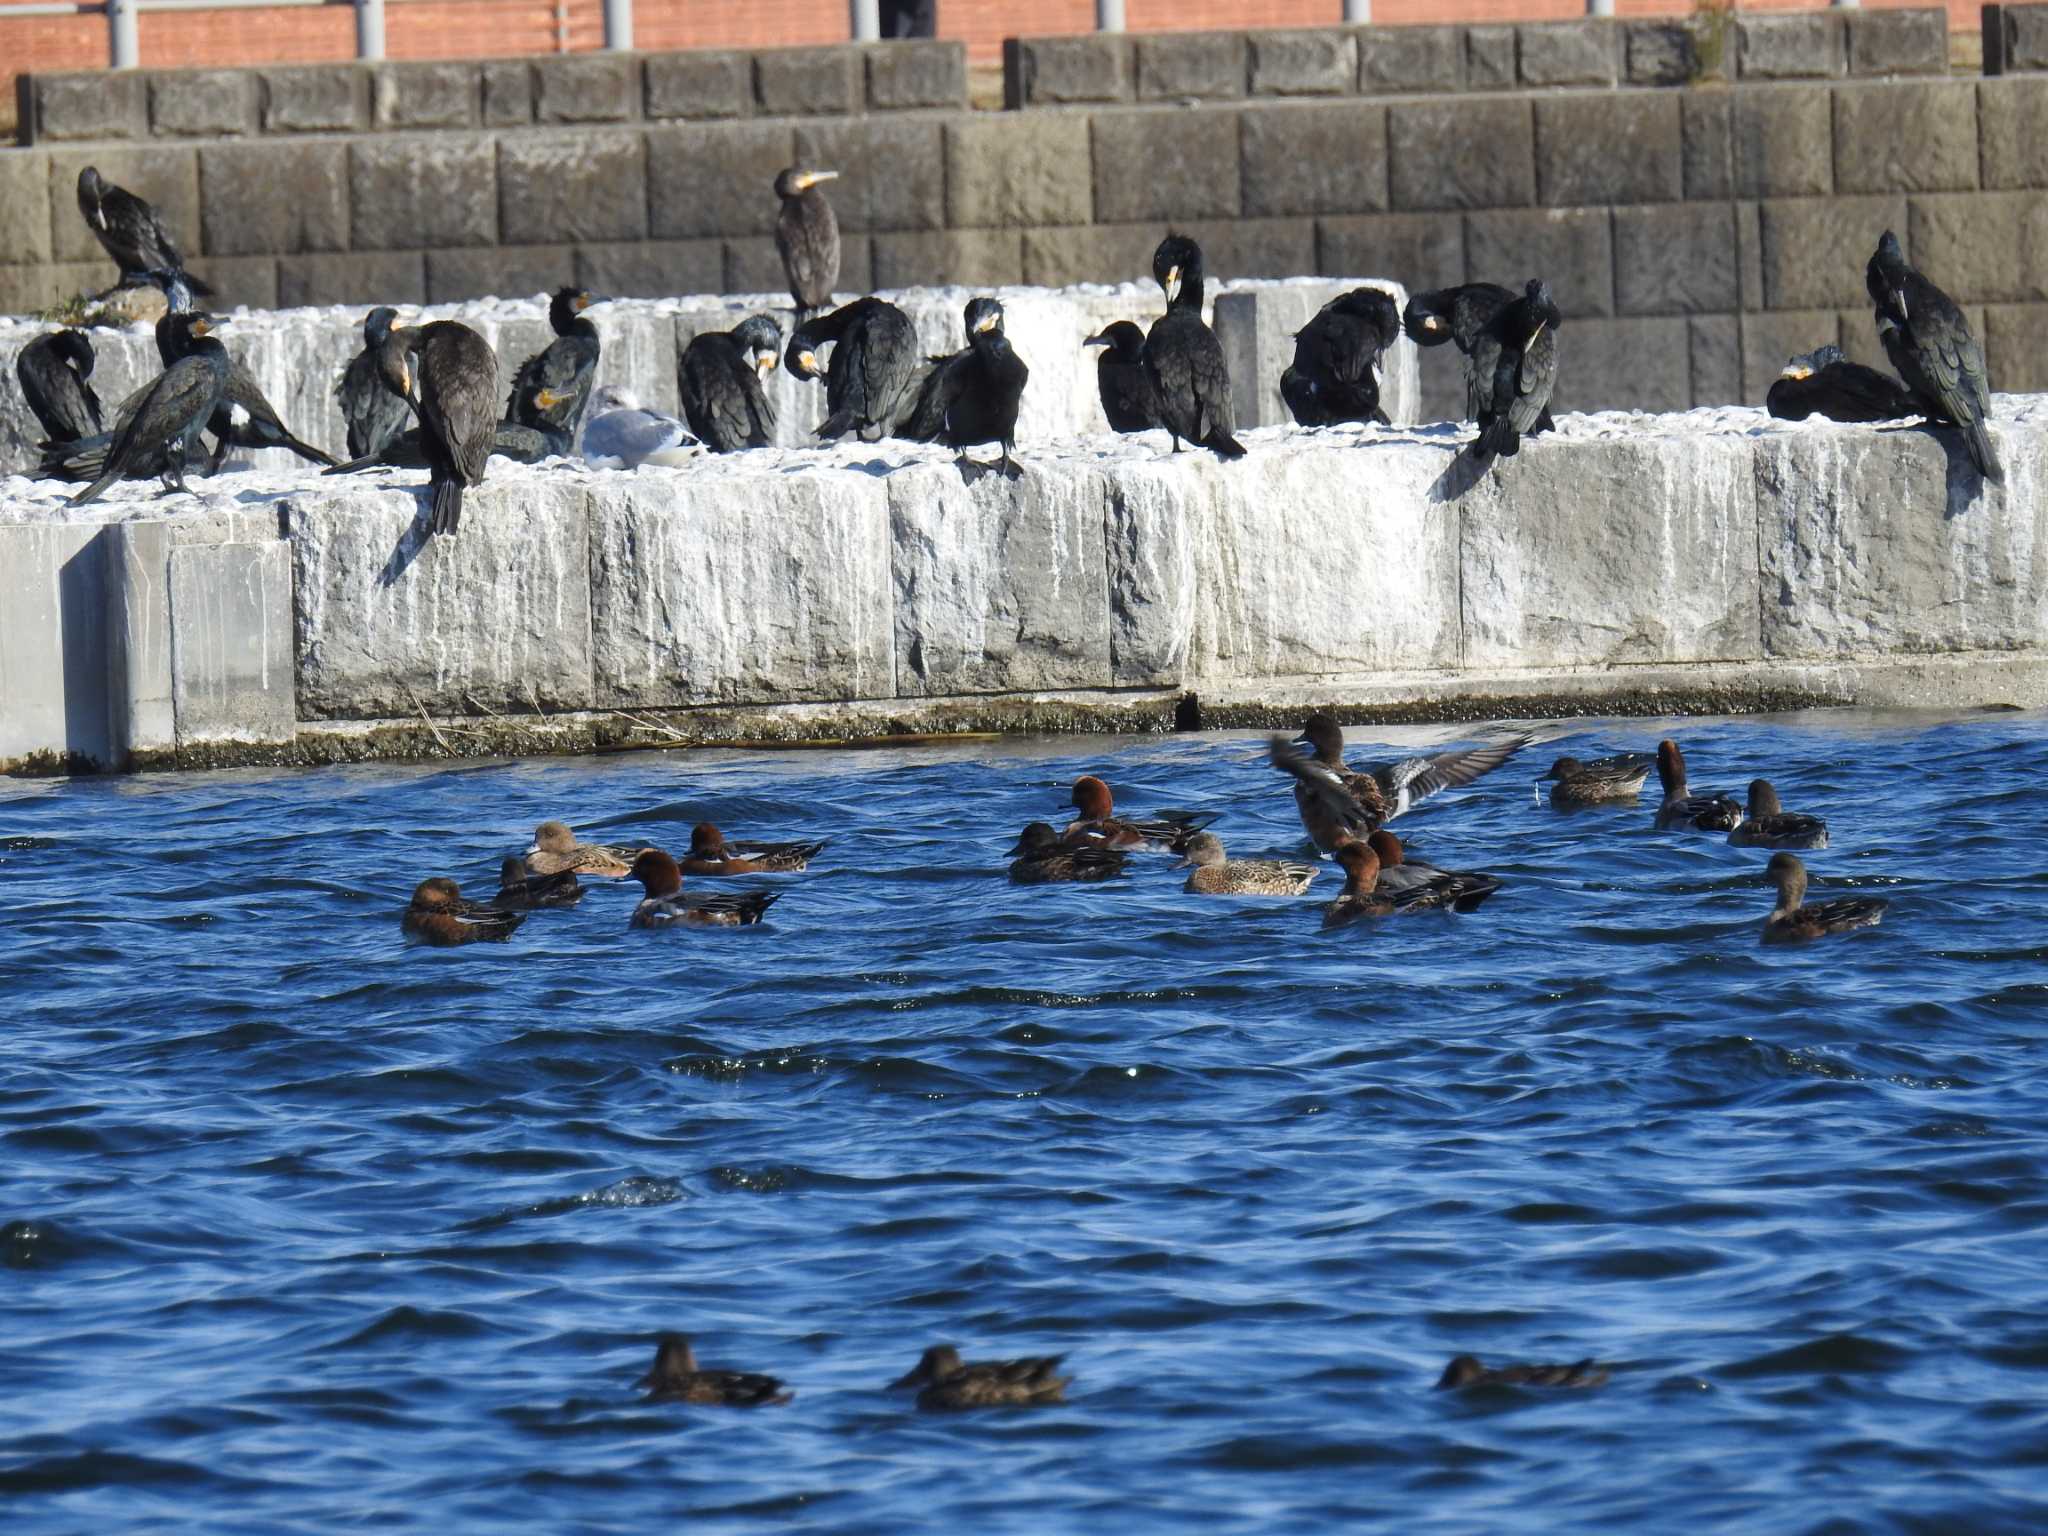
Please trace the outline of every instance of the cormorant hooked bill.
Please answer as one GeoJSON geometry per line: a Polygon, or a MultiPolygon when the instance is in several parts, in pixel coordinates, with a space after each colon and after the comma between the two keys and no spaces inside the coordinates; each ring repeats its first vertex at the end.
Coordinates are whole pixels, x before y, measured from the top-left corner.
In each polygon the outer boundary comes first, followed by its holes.
{"type": "Polygon", "coordinates": [[[1171,434],[1175,453],[1183,439],[1205,446],[1224,457],[1242,456],[1246,451],[1234,436],[1234,409],[1227,365],[1217,338],[1201,318],[1204,290],[1203,256],[1195,240],[1170,234],[1156,250],[1152,270],[1167,299],[1167,313],[1152,324],[1143,355],[1158,401],[1160,422],[1171,434]]]}
{"type": "Polygon", "coordinates": [[[16,373],[27,403],[47,434],[40,446],[47,448],[68,444],[103,430],[101,405],[89,381],[96,361],[90,341],[82,331],[64,328],[33,339],[17,356],[16,373]]]}
{"type": "Polygon", "coordinates": [[[1085,339],[1082,346],[1107,348],[1097,359],[1098,384],[1104,415],[1112,431],[1119,433],[1143,432],[1159,425],[1159,413],[1151,378],[1144,362],[1145,333],[1133,322],[1120,321],[1085,339]]]}
{"type": "Polygon", "coordinates": [[[167,491],[187,491],[182,472],[186,458],[222,398],[230,371],[226,349],[210,333],[217,322],[209,314],[189,312],[166,318],[173,329],[176,358],[150,386],[111,440],[98,478],[69,503],[76,507],[94,501],[117,479],[162,473],[167,491]]]}
{"type": "Polygon", "coordinates": [[[463,488],[481,483],[499,426],[495,404],[498,360],[485,338],[459,322],[439,321],[403,333],[406,349],[416,361],[411,373],[429,466],[432,501],[432,533],[455,535],[459,530],[463,488]]]}
{"type": "Polygon", "coordinates": [[[1876,309],[1877,328],[1891,362],[1930,420],[1962,428],[1970,458],[1986,481],[2003,484],[2004,476],[1984,422],[1989,414],[1988,380],[1982,350],[1960,309],[1949,296],[1907,263],[1895,234],[1887,229],[1866,268],[1866,286],[1876,309]]]}
{"type": "Polygon", "coordinates": [[[1839,347],[1828,344],[1809,354],[1793,357],[1767,393],[1767,411],[1774,418],[1800,422],[1815,414],[1834,421],[1858,423],[1891,420],[1922,414],[1920,406],[1900,382],[1881,371],[1846,360],[1839,347]]]}
{"type": "Polygon", "coordinates": [[[797,326],[784,355],[791,374],[802,380],[825,376],[829,415],[815,435],[832,440],[853,431],[869,443],[897,431],[913,414],[922,380],[913,324],[901,309],[872,295],[797,326]],[[827,369],[818,368],[817,350],[829,343],[834,347],[827,369]]]}
{"type": "Polygon", "coordinates": [[[940,361],[926,377],[905,436],[921,441],[939,440],[959,450],[996,441],[1002,448],[1001,469],[1014,474],[1012,455],[1019,404],[1030,372],[1004,336],[1002,305],[992,297],[979,296],[968,301],[963,315],[968,347],[940,361]]]}
{"type": "Polygon", "coordinates": [[[773,441],[775,414],[762,383],[778,364],[782,343],[781,329],[773,316],[759,314],[748,317],[731,331],[701,333],[685,347],[678,364],[679,395],[691,432],[713,451],[728,452],[767,446],[773,441]]]}
{"type": "Polygon", "coordinates": [[[1295,360],[1281,376],[1280,391],[1298,425],[1313,427],[1348,422],[1391,424],[1381,407],[1378,367],[1381,356],[1402,334],[1402,316],[1392,298],[1378,288],[1360,287],[1329,301],[1296,336],[1295,360]]]}
{"type": "Polygon", "coordinates": [[[797,310],[798,323],[829,304],[840,271],[840,239],[836,215],[819,186],[838,177],[838,172],[788,167],[777,176],[774,189],[781,202],[776,231],[776,241],[797,310]]]}
{"type": "Polygon", "coordinates": [[[214,291],[205,282],[184,270],[183,259],[158,210],[146,200],[102,178],[94,166],[82,168],[77,181],[77,203],[89,229],[126,278],[134,274],[174,273],[195,293],[208,296],[214,291]]]}
{"type": "Polygon", "coordinates": [[[1490,399],[1480,419],[1479,451],[1483,454],[1510,457],[1518,453],[1521,436],[1532,431],[1545,411],[1555,382],[1558,360],[1557,329],[1562,317],[1543,279],[1530,279],[1523,297],[1496,313],[1486,333],[1499,350],[1490,399]]]}
{"type": "Polygon", "coordinates": [[[504,415],[507,422],[573,440],[587,403],[602,350],[597,329],[583,312],[601,300],[584,290],[566,285],[553,295],[548,316],[556,337],[545,349],[526,360],[516,372],[504,415]]]}
{"type": "MultiPolygon", "coordinates": [[[[1488,329],[1497,314],[1518,299],[1513,291],[1496,284],[1482,282],[1413,294],[1402,319],[1405,331],[1418,345],[1426,348],[1453,342],[1465,359],[1466,417],[1478,422],[1489,413],[1500,348],[1488,329]]],[[[1555,429],[1547,406],[1526,436],[1555,429]]]]}
{"type": "Polygon", "coordinates": [[[336,389],[336,398],[346,425],[348,451],[352,461],[379,453],[407,429],[411,414],[410,400],[387,380],[380,358],[398,315],[391,307],[374,308],[363,322],[365,349],[350,361],[336,389]]]}

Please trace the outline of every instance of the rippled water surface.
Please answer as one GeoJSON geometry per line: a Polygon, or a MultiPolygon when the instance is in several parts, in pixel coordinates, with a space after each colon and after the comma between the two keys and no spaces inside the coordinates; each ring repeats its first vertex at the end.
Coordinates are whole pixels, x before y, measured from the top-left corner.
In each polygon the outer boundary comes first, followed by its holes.
{"type": "MultiPolygon", "coordinates": [[[[2048,720],[2012,714],[1685,723],[1698,790],[1774,777],[1788,808],[1827,815],[1835,847],[1808,857],[1821,897],[1848,886],[1890,897],[1885,926],[1794,952],[1758,947],[1764,854],[1649,828],[1651,807],[1563,816],[1533,802],[1529,781],[1554,752],[1652,746],[1656,724],[1573,725],[1470,791],[1442,796],[1396,825],[1434,863],[1499,872],[1509,887],[1476,916],[1417,915],[1326,936],[1317,902],[1195,899],[1157,857],[1109,888],[1011,888],[1001,856],[1025,819],[1054,815],[1076,773],[1104,773],[1127,808],[1211,807],[1233,853],[1299,852],[1300,824],[1257,738],[1208,736],[817,754],[700,753],[570,761],[0,785],[0,1500],[12,1530],[665,1529],[1270,1531],[1383,1519],[1396,1529],[2027,1530],[2048,1508],[2048,1125],[2041,1046],[2048,1029],[2048,720]],[[771,924],[744,932],[629,932],[632,884],[595,881],[578,910],[534,916],[506,946],[406,947],[396,915],[415,880],[448,872],[486,896],[499,858],[556,815],[599,841],[677,844],[707,815],[738,836],[831,836],[811,874],[782,878],[771,924]],[[935,1417],[879,1390],[942,1338],[982,1355],[1065,1352],[1076,1382],[1061,1409],[935,1417]],[[751,1414],[642,1403],[634,1385],[663,1329],[696,1334],[703,1358],[787,1377],[796,1401],[751,1414]],[[1602,1391],[1435,1393],[1443,1362],[1454,1355],[1613,1363],[1602,1391]]],[[[1377,762],[1448,735],[1353,729],[1353,759],[1377,762]]]]}

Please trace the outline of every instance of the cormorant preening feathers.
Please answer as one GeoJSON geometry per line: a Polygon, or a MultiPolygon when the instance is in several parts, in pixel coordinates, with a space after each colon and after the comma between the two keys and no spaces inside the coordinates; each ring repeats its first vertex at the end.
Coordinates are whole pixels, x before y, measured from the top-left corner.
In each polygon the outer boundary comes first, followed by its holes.
{"type": "Polygon", "coordinates": [[[1839,422],[1860,423],[1900,419],[1922,413],[1919,404],[1899,381],[1881,371],[1846,360],[1839,347],[1828,345],[1792,358],[1767,393],[1767,412],[1774,418],[1797,421],[1816,415],[1839,422]]]}
{"type": "Polygon", "coordinates": [[[1144,359],[1145,333],[1132,321],[1118,321],[1084,340],[1083,346],[1106,348],[1097,358],[1098,387],[1105,418],[1113,432],[1135,434],[1160,425],[1156,395],[1144,359]]]}
{"type": "Polygon", "coordinates": [[[678,366],[679,395],[691,432],[713,451],[728,452],[770,445],[773,439],[776,417],[761,380],[776,367],[782,344],[781,329],[773,317],[763,314],[750,316],[731,331],[705,333],[694,338],[681,354],[678,366]]]}
{"type": "MultiPolygon", "coordinates": [[[[1518,300],[1514,291],[1496,284],[1481,282],[1419,293],[1411,297],[1403,317],[1403,327],[1416,345],[1427,348],[1453,342],[1464,357],[1467,418],[1479,422],[1490,410],[1494,381],[1500,349],[1489,328],[1500,311],[1518,300]]],[[[1553,430],[1554,424],[1547,406],[1525,436],[1553,430]]]]}
{"type": "Polygon", "coordinates": [[[176,275],[194,294],[211,295],[211,287],[184,269],[183,259],[158,210],[146,200],[102,178],[94,166],[82,168],[77,181],[77,203],[89,229],[126,278],[162,273],[176,275]]]}
{"type": "Polygon", "coordinates": [[[1170,433],[1176,453],[1183,439],[1205,446],[1225,457],[1243,456],[1245,450],[1234,437],[1234,408],[1227,365],[1217,338],[1201,318],[1204,290],[1203,262],[1199,246],[1186,236],[1168,235],[1155,252],[1153,271],[1167,299],[1167,313],[1154,323],[1146,339],[1144,359],[1158,403],[1159,421],[1170,433]]]}
{"type": "Polygon", "coordinates": [[[795,328],[785,355],[790,372],[800,380],[819,377],[816,350],[830,343],[834,349],[825,371],[828,416],[816,435],[830,440],[854,431],[866,442],[894,432],[913,415],[922,378],[913,323],[902,310],[880,298],[865,297],[830,313],[813,317],[795,328]]]}
{"type": "Polygon", "coordinates": [[[840,270],[840,239],[836,215],[818,185],[838,177],[838,172],[788,167],[777,176],[774,189],[781,202],[776,231],[777,245],[797,310],[798,323],[829,304],[840,270]]]}
{"type": "Polygon", "coordinates": [[[216,320],[205,312],[188,312],[166,317],[176,357],[144,392],[117,429],[108,445],[98,477],[69,503],[76,507],[94,501],[117,479],[162,473],[167,490],[185,491],[184,462],[221,400],[229,377],[229,358],[222,344],[210,335],[216,320]]]}
{"type": "Polygon", "coordinates": [[[1531,278],[1522,298],[1499,310],[1487,326],[1486,338],[1498,349],[1490,397],[1480,417],[1479,451],[1484,455],[1513,456],[1518,452],[1521,436],[1533,430],[1546,411],[1557,372],[1557,328],[1562,317],[1544,281],[1531,278]]]}
{"type": "Polygon", "coordinates": [[[25,399],[47,435],[39,446],[47,448],[68,444],[103,431],[101,404],[89,381],[96,361],[89,338],[81,330],[63,329],[40,336],[28,343],[17,357],[16,371],[25,399]]]}
{"type": "Polygon", "coordinates": [[[1391,424],[1380,404],[1380,385],[1377,371],[1381,356],[1402,334],[1402,316],[1391,297],[1377,288],[1361,287],[1329,301],[1296,336],[1295,359],[1279,380],[1282,395],[1298,425],[1315,427],[1345,422],[1391,424]]]}
{"type": "Polygon", "coordinates": [[[450,535],[459,531],[463,488],[481,483],[499,426],[496,408],[497,366],[494,351],[479,334],[456,321],[440,321],[401,333],[414,364],[410,371],[429,465],[432,500],[431,532],[450,535]]]}
{"type": "Polygon", "coordinates": [[[968,347],[940,361],[926,377],[904,436],[921,441],[937,440],[962,450],[985,443],[1000,442],[1004,472],[1013,471],[1011,455],[1020,400],[1029,376],[1027,366],[1011,347],[1003,330],[1003,309],[996,299],[980,295],[968,301],[963,315],[968,347]]]}
{"type": "Polygon", "coordinates": [[[1906,262],[1895,233],[1886,229],[1866,268],[1866,285],[1873,304],[1878,331],[1890,361],[1931,421],[1955,425],[1963,431],[1969,457],[1985,479],[2002,485],[2004,476],[1985,424],[1989,414],[1989,388],[1983,353],[1960,309],[1946,294],[1906,262]]]}
{"type": "MultiPolygon", "coordinates": [[[[231,356],[224,391],[207,425],[215,440],[205,472],[217,474],[231,448],[283,448],[324,467],[333,467],[337,462],[326,453],[292,435],[268,401],[246,364],[231,356]]],[[[166,369],[178,359],[191,336],[186,329],[174,325],[178,310],[159,318],[154,329],[159,355],[166,369]]]]}
{"type": "Polygon", "coordinates": [[[586,290],[566,285],[553,295],[548,316],[556,338],[544,349],[525,361],[516,372],[504,415],[507,422],[572,442],[587,404],[602,349],[596,327],[583,312],[599,300],[586,290]]]}
{"type": "Polygon", "coordinates": [[[377,307],[366,316],[363,328],[365,349],[350,361],[336,389],[336,398],[346,425],[346,441],[351,461],[379,454],[406,430],[411,416],[410,401],[387,377],[380,357],[390,338],[398,313],[390,307],[377,307]]]}

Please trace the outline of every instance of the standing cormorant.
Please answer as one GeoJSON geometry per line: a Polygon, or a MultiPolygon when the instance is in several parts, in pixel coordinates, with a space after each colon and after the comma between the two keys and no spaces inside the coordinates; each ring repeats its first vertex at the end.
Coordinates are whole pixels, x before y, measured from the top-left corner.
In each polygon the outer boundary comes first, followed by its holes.
{"type": "MultiPolygon", "coordinates": [[[[253,449],[284,448],[312,462],[332,468],[335,458],[295,437],[283,423],[262,392],[246,364],[230,356],[227,382],[206,429],[214,435],[214,446],[205,471],[210,475],[218,472],[232,446],[253,449]]],[[[155,332],[159,356],[167,368],[178,359],[189,333],[175,324],[176,314],[168,314],[157,322],[155,332]]]]}
{"type": "Polygon", "coordinates": [[[1889,359],[1930,420],[1962,428],[1969,457],[1985,479],[2002,485],[2004,476],[1985,424],[1989,411],[1988,379],[1982,350],[1960,309],[1943,291],[1907,263],[1894,232],[1886,230],[1868,264],[1865,283],[1876,310],[1877,327],[1889,359]]]}
{"type": "Polygon", "coordinates": [[[1545,412],[1555,382],[1558,360],[1557,328],[1562,318],[1543,279],[1530,279],[1523,297],[1497,312],[1487,328],[1487,336],[1498,350],[1490,400],[1480,418],[1479,450],[1482,454],[1511,457],[1519,451],[1520,437],[1534,429],[1545,412]]]}
{"type": "Polygon", "coordinates": [[[477,332],[455,321],[439,321],[401,333],[413,362],[410,370],[429,465],[432,502],[431,532],[452,535],[459,531],[463,487],[481,483],[499,426],[495,404],[498,362],[489,344],[477,332]]]}
{"type": "Polygon", "coordinates": [[[1828,344],[1809,354],[1793,357],[1767,393],[1767,411],[1774,418],[1797,421],[1816,415],[1839,422],[1863,423],[1899,419],[1920,414],[1920,405],[1899,381],[1881,371],[1846,360],[1839,347],[1828,344]]]}
{"type": "Polygon", "coordinates": [[[556,337],[547,347],[524,362],[517,371],[504,415],[507,422],[573,440],[589,397],[602,346],[595,326],[582,312],[599,301],[589,292],[567,285],[553,295],[548,316],[556,337]]]}
{"type": "Polygon", "coordinates": [[[767,446],[773,441],[775,412],[763,389],[763,379],[777,366],[782,344],[781,328],[773,317],[762,314],[749,317],[731,331],[700,334],[683,350],[678,367],[679,396],[691,430],[705,445],[720,453],[767,446]]]}
{"type": "MultiPolygon", "coordinates": [[[[1435,347],[1451,341],[1465,358],[1466,417],[1476,421],[1489,411],[1500,348],[1488,329],[1498,312],[1518,300],[1515,292],[1499,285],[1481,282],[1412,295],[1402,320],[1405,331],[1421,347],[1435,347]]],[[[1547,406],[1526,436],[1555,429],[1547,406]]]]}
{"type": "Polygon", "coordinates": [[[1097,359],[1098,387],[1105,417],[1112,431],[1119,433],[1143,432],[1159,425],[1159,413],[1151,376],[1144,363],[1145,334],[1133,321],[1118,321],[1084,340],[1083,346],[1107,348],[1097,359]]]}
{"type": "Polygon", "coordinates": [[[89,381],[96,361],[90,341],[81,330],[66,329],[50,332],[31,341],[17,357],[16,371],[25,399],[47,435],[40,446],[47,448],[68,444],[103,430],[101,404],[89,381]]]}
{"type": "Polygon", "coordinates": [[[408,428],[411,412],[409,400],[388,379],[380,357],[390,337],[398,313],[391,307],[377,307],[368,314],[363,325],[365,349],[350,361],[336,389],[336,398],[346,424],[348,452],[352,460],[378,453],[408,428]]]}
{"type": "Polygon", "coordinates": [[[1297,335],[1293,364],[1281,374],[1280,391],[1298,425],[1314,427],[1346,422],[1391,424],[1381,407],[1378,367],[1382,354],[1400,338],[1403,317],[1392,298],[1378,288],[1360,287],[1329,301],[1297,335]]]}
{"type": "Polygon", "coordinates": [[[175,274],[197,294],[211,295],[211,287],[184,269],[183,257],[157,209],[146,200],[102,178],[96,168],[89,165],[78,173],[77,203],[89,229],[118,267],[124,277],[161,273],[175,274]]]}
{"type": "Polygon", "coordinates": [[[785,355],[790,372],[799,379],[814,379],[820,374],[815,351],[828,343],[834,347],[825,376],[829,415],[815,435],[829,440],[853,432],[870,442],[896,431],[913,413],[922,380],[913,324],[902,310],[880,298],[866,297],[824,315],[814,317],[795,328],[785,355]]]}
{"type": "Polygon", "coordinates": [[[1014,471],[1011,457],[1020,398],[1028,380],[1028,369],[1003,334],[1003,309],[995,298],[979,296],[968,301],[963,315],[968,347],[944,359],[927,375],[904,435],[918,441],[937,441],[962,449],[996,441],[1002,448],[1001,468],[1007,473],[1014,471]]]}
{"type": "Polygon", "coordinates": [[[790,167],[782,171],[775,180],[775,191],[781,202],[775,237],[797,311],[797,323],[829,305],[840,270],[840,239],[836,215],[818,184],[837,178],[839,173],[790,167]]]}
{"type": "Polygon", "coordinates": [[[1245,450],[1234,436],[1234,411],[1227,365],[1217,338],[1201,318],[1204,293],[1203,258],[1198,244],[1185,236],[1169,235],[1155,252],[1153,271],[1167,299],[1168,312],[1152,325],[1143,354],[1158,403],[1160,424],[1168,429],[1177,453],[1183,439],[1208,447],[1223,457],[1243,456],[1245,450]]]}
{"type": "Polygon", "coordinates": [[[175,359],[151,385],[111,440],[98,478],[69,503],[76,507],[94,501],[118,478],[162,473],[167,491],[187,491],[183,473],[186,458],[222,398],[229,374],[229,358],[223,346],[211,334],[217,320],[205,313],[190,312],[166,318],[174,330],[175,359]]]}

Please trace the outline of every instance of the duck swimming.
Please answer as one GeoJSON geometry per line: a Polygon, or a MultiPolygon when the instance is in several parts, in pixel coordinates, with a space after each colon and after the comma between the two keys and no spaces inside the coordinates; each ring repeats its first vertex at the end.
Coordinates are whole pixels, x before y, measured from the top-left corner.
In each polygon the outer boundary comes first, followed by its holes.
{"type": "Polygon", "coordinates": [[[1684,759],[1677,743],[1668,737],[1659,743],[1656,762],[1664,797],[1653,823],[1658,830],[1687,827],[1700,830],[1731,831],[1742,818],[1742,807],[1733,797],[1723,794],[1693,794],[1689,790],[1684,759]]]}
{"type": "Polygon", "coordinates": [[[752,874],[801,872],[826,845],[825,841],[803,842],[728,842],[717,825],[705,821],[693,827],[689,853],[679,864],[686,875],[719,877],[752,874]]]}
{"type": "Polygon", "coordinates": [[[534,845],[525,852],[525,867],[530,875],[548,875],[571,871],[607,877],[619,877],[630,873],[638,848],[579,843],[573,831],[561,821],[545,821],[536,828],[534,845]]]}
{"type": "Polygon", "coordinates": [[[1007,875],[1012,883],[1028,884],[1102,881],[1124,874],[1128,856],[1122,851],[1092,840],[1066,841],[1047,822],[1028,823],[1008,855],[1013,859],[1007,875]]]}
{"type": "Polygon", "coordinates": [[[508,855],[502,860],[500,889],[488,905],[500,911],[526,911],[575,905],[584,893],[575,873],[570,871],[544,876],[527,876],[525,862],[517,855],[508,855]]]}
{"type": "Polygon", "coordinates": [[[1593,1388],[1606,1384],[1611,1374],[1607,1368],[1599,1366],[1590,1358],[1571,1364],[1517,1364],[1487,1369],[1476,1357],[1461,1354],[1449,1363],[1437,1384],[1438,1389],[1461,1389],[1478,1386],[1516,1386],[1570,1388],[1593,1388]]]}
{"type": "Polygon", "coordinates": [[[508,939],[524,919],[524,914],[462,899],[458,883],[449,877],[433,877],[419,883],[402,918],[402,929],[408,936],[426,944],[443,947],[508,939]]]}
{"type": "Polygon", "coordinates": [[[890,1385],[890,1391],[921,1387],[916,1406],[927,1411],[992,1406],[1027,1406],[1061,1402],[1070,1379],[1055,1375],[1063,1356],[1025,1358],[999,1361],[963,1362],[955,1346],[939,1345],[924,1350],[917,1367],[890,1385]]]}
{"type": "Polygon", "coordinates": [[[1638,799],[1653,762],[1643,753],[1623,753],[1584,762],[1571,756],[1559,757],[1541,779],[1555,781],[1549,796],[1554,808],[1567,810],[1638,799]]]}
{"type": "Polygon", "coordinates": [[[1383,917],[1395,910],[1395,900],[1376,891],[1381,866],[1378,857],[1368,842],[1351,842],[1339,847],[1334,856],[1346,873],[1346,884],[1340,894],[1326,906],[1321,926],[1326,930],[1363,919],[1383,917]]]}
{"type": "Polygon", "coordinates": [[[1493,875],[1474,872],[1448,872],[1428,864],[1410,861],[1399,838],[1382,828],[1373,832],[1366,842],[1380,861],[1376,890],[1396,901],[1401,910],[1448,907],[1460,913],[1472,913],[1503,884],[1493,875]]]}
{"type": "Polygon", "coordinates": [[[1448,788],[1466,786],[1501,765],[1529,742],[1526,736],[1404,760],[1363,772],[1351,769],[1343,757],[1343,734],[1334,715],[1320,711],[1309,718],[1301,735],[1291,743],[1278,735],[1270,739],[1269,752],[1273,766],[1295,777],[1294,795],[1305,830],[1320,850],[1330,854],[1346,843],[1359,840],[1428,797],[1448,788]],[[1294,750],[1301,745],[1311,746],[1312,755],[1294,750]]]}
{"type": "Polygon", "coordinates": [[[654,1364],[638,1385],[648,1390],[651,1401],[676,1401],[705,1405],[752,1407],[787,1404],[794,1396],[780,1379],[763,1374],[699,1368],[689,1338],[670,1334],[659,1341],[654,1364]]]}
{"type": "Polygon", "coordinates": [[[1120,818],[1114,815],[1113,797],[1107,784],[1095,776],[1083,776],[1073,783],[1070,803],[1080,814],[1060,835],[1069,842],[1085,839],[1122,851],[1185,853],[1190,839],[1216,819],[1216,815],[1174,810],[1161,812],[1148,819],[1120,818]]]}
{"type": "Polygon", "coordinates": [[[1882,898],[1862,897],[1841,898],[1810,906],[1802,905],[1809,878],[1802,862],[1791,852],[1775,853],[1766,867],[1766,877],[1777,887],[1778,901],[1762,927],[1762,944],[1801,943],[1829,935],[1877,925],[1889,903],[1882,898]]]}
{"type": "Polygon", "coordinates": [[[674,926],[743,926],[760,923],[767,908],[779,898],[781,892],[761,891],[708,896],[688,903],[684,901],[682,872],[674,859],[664,852],[651,848],[640,850],[630,869],[631,876],[641,882],[646,894],[629,921],[630,927],[650,929],[674,926]]]}
{"type": "Polygon", "coordinates": [[[1732,846],[1819,850],[1828,847],[1828,829],[1825,821],[1817,817],[1783,811],[1774,788],[1766,779],[1756,779],[1749,786],[1747,813],[1730,832],[1728,840],[1732,846]]]}
{"type": "Polygon", "coordinates": [[[1205,830],[1189,840],[1184,858],[1174,868],[1192,868],[1184,887],[1189,893],[1223,895],[1274,895],[1291,896],[1303,894],[1320,871],[1313,865],[1269,860],[1227,860],[1221,840],[1205,830]]]}

